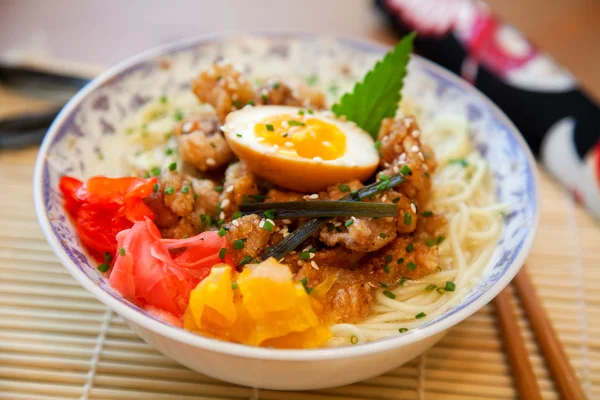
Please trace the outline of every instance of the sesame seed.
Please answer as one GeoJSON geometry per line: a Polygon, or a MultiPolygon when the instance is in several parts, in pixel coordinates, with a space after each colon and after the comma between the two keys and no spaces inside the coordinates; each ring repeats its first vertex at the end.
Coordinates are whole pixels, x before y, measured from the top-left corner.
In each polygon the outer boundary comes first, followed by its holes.
{"type": "Polygon", "coordinates": [[[234,220],[232,221],[232,225],[237,226],[239,226],[239,222],[237,218],[236,220],[234,220]]]}
{"type": "Polygon", "coordinates": [[[224,220],[225,219],[225,215],[224,212],[221,212],[219,216],[219,220],[220,219],[224,220]]]}
{"type": "Polygon", "coordinates": [[[212,166],[216,165],[216,161],[212,158],[208,158],[206,161],[206,164],[210,166],[212,166]]]}
{"type": "Polygon", "coordinates": [[[286,141],[284,145],[287,147],[294,147],[294,143],[288,141],[287,143],[286,141]]]}
{"type": "Polygon", "coordinates": [[[395,173],[399,173],[399,168],[396,164],[393,169],[394,174],[395,173]]]}
{"type": "Polygon", "coordinates": [[[399,157],[399,161],[403,161],[406,160],[407,155],[406,154],[404,151],[403,153],[401,153],[399,157]]]}
{"type": "Polygon", "coordinates": [[[415,203],[413,203],[411,202],[410,206],[413,213],[417,213],[417,211],[415,203]]]}
{"type": "Polygon", "coordinates": [[[422,167],[424,171],[428,171],[428,167],[427,164],[422,164],[422,167]]]}
{"type": "Polygon", "coordinates": [[[424,161],[425,160],[422,152],[420,151],[419,150],[418,155],[421,160],[422,161],[424,161]]]}
{"type": "Polygon", "coordinates": [[[389,140],[389,136],[385,136],[379,140],[383,143],[387,142],[389,140]]]}
{"type": "Polygon", "coordinates": [[[418,138],[420,134],[420,131],[418,130],[414,130],[412,133],[413,138],[418,138]]]}
{"type": "Polygon", "coordinates": [[[225,193],[229,193],[233,191],[234,188],[233,185],[228,186],[225,190],[225,193]]]}
{"type": "Polygon", "coordinates": [[[221,204],[221,208],[223,209],[227,208],[230,204],[230,200],[228,199],[224,199],[226,200],[223,200],[221,204]]]}
{"type": "Polygon", "coordinates": [[[405,118],[404,120],[404,124],[406,128],[409,128],[411,126],[411,122],[412,122],[409,118],[405,118]]]}
{"type": "Polygon", "coordinates": [[[283,121],[281,124],[281,126],[285,129],[289,128],[289,125],[287,121],[283,121]]]}
{"type": "Polygon", "coordinates": [[[290,235],[290,233],[286,231],[286,233],[285,231],[282,235],[284,239],[285,238],[290,235]]]}
{"type": "Polygon", "coordinates": [[[276,153],[278,149],[278,145],[276,144],[270,149],[270,153],[276,153]]]}
{"type": "Polygon", "coordinates": [[[385,196],[382,196],[381,201],[384,202],[386,201],[387,197],[387,195],[383,195],[385,196]]]}
{"type": "Polygon", "coordinates": [[[255,140],[258,142],[263,142],[265,139],[266,138],[260,137],[255,140]]]}
{"type": "Polygon", "coordinates": [[[274,221],[268,218],[265,220],[273,225],[275,225],[274,221]]]}
{"type": "Polygon", "coordinates": [[[194,125],[193,122],[189,121],[182,126],[182,129],[183,133],[188,133],[192,130],[194,125]]]}
{"type": "Polygon", "coordinates": [[[315,253],[310,253],[309,251],[309,259],[312,259],[315,255],[315,253]]]}
{"type": "Polygon", "coordinates": [[[288,225],[286,224],[291,224],[291,220],[289,219],[282,219],[281,221],[282,223],[288,225]]]}
{"type": "Polygon", "coordinates": [[[311,261],[311,265],[315,270],[319,270],[319,268],[316,262],[315,261],[311,261]]]}
{"type": "Polygon", "coordinates": [[[318,157],[313,157],[313,161],[318,162],[322,162],[323,160],[323,158],[321,157],[316,156],[318,157]]]}
{"type": "Polygon", "coordinates": [[[263,228],[265,221],[266,220],[262,219],[259,224],[259,227],[262,228],[263,228]]]}
{"type": "Polygon", "coordinates": [[[307,197],[310,199],[318,199],[319,197],[319,195],[317,194],[312,194],[307,197]]]}
{"type": "Polygon", "coordinates": [[[338,227],[342,225],[342,222],[338,221],[333,224],[335,225],[333,226],[338,227]]]}
{"type": "Polygon", "coordinates": [[[296,263],[300,266],[302,266],[306,263],[304,261],[300,260],[296,263]]]}
{"type": "Polygon", "coordinates": [[[415,146],[412,146],[411,151],[414,152],[415,152],[415,153],[420,151],[419,147],[417,145],[413,145],[415,146]]]}

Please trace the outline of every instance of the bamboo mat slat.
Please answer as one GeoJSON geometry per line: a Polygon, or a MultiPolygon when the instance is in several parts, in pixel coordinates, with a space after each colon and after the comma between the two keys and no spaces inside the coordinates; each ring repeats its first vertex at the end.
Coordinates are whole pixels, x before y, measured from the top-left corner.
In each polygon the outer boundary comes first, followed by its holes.
{"type": "MultiPolygon", "coordinates": [[[[60,264],[46,243],[36,221],[32,197],[32,174],[37,148],[0,152],[0,183],[4,191],[0,203],[0,345],[0,399],[115,399],[119,400],[158,399],[293,399],[323,400],[346,399],[427,399],[457,400],[512,399],[516,394],[498,333],[492,307],[488,306],[451,330],[445,338],[423,356],[384,375],[349,386],[310,392],[281,392],[248,388],[228,384],[191,371],[158,353],[134,334],[120,317],[108,310],[80,287],[60,264]]],[[[543,209],[540,230],[528,262],[529,269],[546,309],[589,398],[600,398],[600,293],[597,289],[600,285],[600,224],[573,202],[569,196],[546,175],[542,174],[543,209]]],[[[520,305],[515,298],[519,322],[544,399],[559,399],[520,305]]]]}

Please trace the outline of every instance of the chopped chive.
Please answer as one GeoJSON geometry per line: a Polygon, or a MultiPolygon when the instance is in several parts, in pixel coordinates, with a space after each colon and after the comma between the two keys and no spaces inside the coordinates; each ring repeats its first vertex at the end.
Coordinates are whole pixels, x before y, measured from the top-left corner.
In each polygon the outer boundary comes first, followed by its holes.
{"type": "Polygon", "coordinates": [[[171,148],[167,148],[165,151],[165,154],[168,155],[172,155],[174,152],[175,151],[171,148]]]}
{"type": "Polygon", "coordinates": [[[401,264],[404,263],[404,258],[400,258],[397,260],[397,264],[401,264]]]}
{"type": "Polygon", "coordinates": [[[399,286],[403,286],[407,279],[408,278],[402,277],[401,278],[398,283],[399,286]]]}
{"type": "Polygon", "coordinates": [[[443,294],[445,293],[445,289],[443,288],[437,288],[436,290],[439,294],[443,294]]]}
{"type": "Polygon", "coordinates": [[[435,243],[434,240],[430,239],[427,239],[425,242],[426,246],[430,247],[434,246],[435,243]]]}
{"type": "Polygon", "coordinates": [[[391,299],[395,299],[396,297],[397,296],[393,293],[387,290],[383,291],[383,294],[387,297],[391,299]]]}
{"type": "Polygon", "coordinates": [[[410,226],[412,221],[412,217],[411,214],[407,213],[405,213],[404,216],[404,224],[408,226],[410,226]]]}
{"type": "Polygon", "coordinates": [[[374,145],[374,148],[378,150],[381,148],[382,144],[380,141],[376,141],[374,145]]]}
{"type": "Polygon", "coordinates": [[[264,211],[264,216],[267,218],[271,219],[275,219],[275,210],[273,209],[268,210],[264,211]]]}
{"type": "Polygon", "coordinates": [[[239,133],[236,133],[236,136],[240,138],[243,136],[239,133]]]}
{"type": "Polygon", "coordinates": [[[232,282],[231,285],[232,290],[234,290],[238,289],[238,284],[236,282],[232,282]]]}
{"type": "Polygon", "coordinates": [[[307,251],[302,251],[299,256],[300,260],[306,260],[310,258],[310,253],[307,251]]]}
{"type": "Polygon", "coordinates": [[[423,217],[429,217],[433,215],[433,212],[428,210],[429,211],[424,211],[422,214],[423,217]]]}
{"type": "Polygon", "coordinates": [[[174,162],[170,164],[169,165],[168,167],[170,171],[173,171],[177,169],[177,164],[178,163],[174,162]]]}
{"type": "Polygon", "coordinates": [[[174,189],[173,187],[167,187],[164,191],[165,194],[169,194],[169,195],[173,194],[175,190],[174,189]]]}
{"type": "Polygon", "coordinates": [[[194,199],[195,201],[198,197],[198,194],[194,193],[194,199]]]}
{"type": "Polygon", "coordinates": [[[399,333],[404,333],[408,331],[408,328],[399,328],[399,333]]]}
{"type": "Polygon", "coordinates": [[[438,287],[434,284],[432,284],[428,285],[425,289],[425,291],[432,291],[438,287]]]}
{"type": "Polygon", "coordinates": [[[390,177],[382,173],[381,172],[378,176],[381,181],[389,181],[390,179],[390,177]]]}
{"type": "Polygon", "coordinates": [[[300,280],[301,284],[306,287],[308,283],[307,277],[304,277],[304,278],[300,280]]]}
{"type": "Polygon", "coordinates": [[[450,292],[454,292],[456,288],[456,287],[455,283],[451,281],[447,281],[444,290],[450,292]]]}
{"type": "Polygon", "coordinates": [[[415,316],[416,319],[419,319],[427,316],[426,315],[424,312],[422,312],[416,315],[415,316]]]}
{"type": "Polygon", "coordinates": [[[167,103],[167,97],[164,95],[159,98],[160,103],[164,104],[167,103]]]}
{"type": "Polygon", "coordinates": [[[383,181],[377,185],[377,190],[382,191],[387,190],[389,186],[389,182],[387,181],[383,181]]]}
{"type": "Polygon", "coordinates": [[[308,109],[307,112],[307,113],[312,115],[314,113],[312,109],[308,109]]]}
{"type": "Polygon", "coordinates": [[[382,238],[384,239],[388,236],[383,232],[382,232],[378,235],[382,238]]]}
{"type": "Polygon", "coordinates": [[[216,149],[216,144],[214,142],[210,142],[211,147],[214,149],[216,149]]]}
{"type": "Polygon", "coordinates": [[[217,221],[216,225],[219,226],[223,225],[225,222],[225,220],[223,219],[221,219],[217,221]]]}
{"type": "Polygon", "coordinates": [[[182,193],[186,194],[187,193],[188,193],[190,189],[189,186],[184,186],[182,190],[182,193]]]}
{"type": "Polygon", "coordinates": [[[390,268],[388,264],[385,264],[383,268],[386,273],[390,273],[390,268]]]}
{"type": "Polygon", "coordinates": [[[350,227],[353,223],[353,219],[350,219],[346,221],[345,224],[346,227],[350,227]]]}
{"type": "Polygon", "coordinates": [[[221,237],[225,236],[227,232],[227,231],[225,228],[221,228],[218,232],[218,236],[221,237]]]}
{"type": "Polygon", "coordinates": [[[409,166],[408,165],[404,165],[400,170],[400,173],[405,176],[408,175],[412,174],[412,172],[409,166]]]}
{"type": "Polygon", "coordinates": [[[151,167],[151,172],[153,176],[159,176],[161,172],[161,169],[158,167],[153,167],[152,169],[151,167]]]}
{"type": "Polygon", "coordinates": [[[350,339],[350,342],[353,344],[357,344],[358,342],[358,337],[354,335],[352,335],[350,339]]]}
{"type": "Polygon", "coordinates": [[[126,252],[124,248],[123,247],[118,251],[120,251],[120,255],[123,256],[127,255],[126,254],[126,252]]]}
{"type": "Polygon", "coordinates": [[[104,258],[107,263],[111,261],[112,258],[110,253],[109,252],[105,252],[104,254],[104,258]]]}
{"type": "Polygon", "coordinates": [[[267,130],[270,131],[274,131],[274,128],[272,124],[267,124],[265,125],[267,130]]]}
{"type": "Polygon", "coordinates": [[[400,201],[400,197],[396,197],[398,198],[394,198],[392,201],[392,203],[396,204],[400,201]]]}
{"type": "Polygon", "coordinates": [[[226,248],[221,248],[219,252],[219,258],[222,260],[224,260],[226,255],[226,250],[227,252],[226,248]]]}
{"type": "Polygon", "coordinates": [[[278,89],[280,87],[280,83],[279,82],[275,82],[274,84],[273,82],[272,88],[274,89],[278,89]]]}
{"type": "Polygon", "coordinates": [[[299,110],[298,113],[301,117],[302,116],[306,113],[302,110],[299,110]]]}
{"type": "Polygon", "coordinates": [[[146,172],[144,175],[144,178],[150,178],[150,172],[146,172]]]}
{"type": "Polygon", "coordinates": [[[350,192],[351,197],[354,199],[359,199],[359,192],[358,190],[354,190],[350,192]]]}
{"type": "Polygon", "coordinates": [[[409,270],[414,271],[416,269],[417,265],[413,262],[409,262],[406,266],[409,270]]]}
{"type": "Polygon", "coordinates": [[[184,117],[183,112],[180,110],[176,110],[173,117],[175,121],[181,121],[184,117]]]}
{"type": "Polygon", "coordinates": [[[216,186],[214,187],[214,191],[219,192],[219,193],[223,191],[223,186],[221,185],[216,186]]]}
{"type": "Polygon", "coordinates": [[[239,250],[243,249],[245,245],[244,242],[244,240],[235,240],[233,246],[234,244],[234,249],[239,250]]]}
{"type": "Polygon", "coordinates": [[[287,122],[289,126],[303,126],[306,124],[304,123],[299,121],[293,120],[288,120],[287,122]]]}
{"type": "Polygon", "coordinates": [[[253,258],[249,256],[245,256],[239,264],[240,267],[245,265],[249,263],[252,259],[253,258]]]}
{"type": "Polygon", "coordinates": [[[338,187],[341,193],[342,192],[350,192],[351,190],[351,188],[346,184],[340,184],[338,187]]]}
{"type": "Polygon", "coordinates": [[[388,285],[382,282],[379,283],[382,288],[388,288],[388,285]]]}
{"type": "Polygon", "coordinates": [[[248,105],[254,106],[255,104],[255,103],[253,99],[251,99],[247,102],[247,106],[248,105]]]}
{"type": "Polygon", "coordinates": [[[442,268],[438,265],[435,270],[437,272],[441,272],[442,270],[442,268]]]}
{"type": "Polygon", "coordinates": [[[437,244],[441,244],[445,239],[445,237],[443,236],[439,236],[436,241],[437,244]]]}
{"type": "Polygon", "coordinates": [[[427,172],[425,172],[424,174],[429,180],[430,178],[430,174],[427,172]]]}
{"type": "Polygon", "coordinates": [[[268,95],[265,93],[264,92],[261,96],[261,100],[266,103],[268,100],[268,95]]]}
{"type": "Polygon", "coordinates": [[[231,219],[232,217],[232,221],[242,217],[242,213],[239,211],[237,211],[233,213],[231,219]]]}
{"type": "Polygon", "coordinates": [[[272,232],[272,230],[274,226],[272,223],[266,220],[265,220],[262,228],[267,231],[272,232]]]}
{"type": "Polygon", "coordinates": [[[241,101],[237,100],[233,100],[232,103],[233,106],[237,108],[241,108],[243,104],[242,103],[241,101]]]}
{"type": "Polygon", "coordinates": [[[312,292],[313,288],[307,287],[305,287],[305,290],[307,294],[310,294],[312,292]]]}
{"type": "Polygon", "coordinates": [[[391,262],[393,258],[391,254],[389,255],[387,255],[385,259],[386,263],[387,263],[391,262]]]}
{"type": "Polygon", "coordinates": [[[107,263],[103,263],[99,265],[98,264],[97,270],[101,272],[106,272],[110,269],[110,265],[107,263]]]}
{"type": "Polygon", "coordinates": [[[468,161],[463,158],[461,159],[454,159],[449,161],[448,163],[451,164],[458,164],[463,167],[465,168],[469,166],[469,165],[468,161]]]}
{"type": "Polygon", "coordinates": [[[153,192],[156,192],[154,193],[158,192],[159,188],[159,184],[157,183],[153,185],[153,192]]]}
{"type": "Polygon", "coordinates": [[[410,252],[414,251],[414,245],[415,244],[411,243],[406,246],[406,250],[408,253],[412,253],[410,252]]]}

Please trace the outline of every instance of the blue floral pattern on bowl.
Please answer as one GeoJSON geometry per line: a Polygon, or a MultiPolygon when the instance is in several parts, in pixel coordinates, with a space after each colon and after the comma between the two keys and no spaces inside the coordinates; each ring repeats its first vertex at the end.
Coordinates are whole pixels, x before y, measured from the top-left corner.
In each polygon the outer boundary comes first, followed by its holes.
{"type": "MultiPolygon", "coordinates": [[[[385,50],[375,45],[343,39],[329,39],[308,35],[256,35],[205,40],[192,40],[149,53],[99,83],[90,91],[85,91],[78,104],[68,109],[51,128],[45,142],[47,153],[40,158],[42,199],[49,225],[62,250],[85,276],[116,299],[151,318],[155,317],[126,300],[110,286],[106,277],[99,273],[86,254],[62,205],[62,196],[58,188],[59,177],[68,174],[83,178],[108,172],[94,169],[90,160],[107,151],[118,152],[118,148],[104,149],[107,137],[115,136],[126,118],[149,100],[170,92],[187,88],[192,77],[216,58],[225,57],[242,66],[245,72],[257,76],[278,75],[322,79],[333,97],[344,87],[348,87],[380,58],[385,50]]],[[[510,205],[511,210],[504,220],[504,229],[497,248],[480,281],[460,303],[444,314],[427,322],[424,326],[435,324],[467,307],[487,292],[506,274],[526,244],[531,242],[537,222],[537,193],[533,160],[517,130],[495,106],[466,83],[432,63],[413,56],[406,91],[419,93],[425,86],[428,94],[434,96],[439,107],[435,112],[453,109],[457,103],[464,104],[471,128],[472,138],[478,151],[490,165],[499,200],[510,205]]]]}

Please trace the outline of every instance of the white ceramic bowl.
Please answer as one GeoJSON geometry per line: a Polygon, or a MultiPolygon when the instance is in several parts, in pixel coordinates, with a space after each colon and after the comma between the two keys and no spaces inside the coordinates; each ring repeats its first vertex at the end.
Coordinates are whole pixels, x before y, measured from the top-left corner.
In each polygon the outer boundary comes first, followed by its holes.
{"type": "Polygon", "coordinates": [[[348,384],[384,373],[418,356],[437,342],[448,329],[480,309],[504,288],[519,270],[529,251],[538,225],[539,214],[537,173],[533,158],[519,132],[503,113],[483,95],[455,75],[417,56],[412,57],[405,95],[416,94],[424,103],[435,104],[435,112],[456,111],[457,104],[468,117],[475,146],[489,164],[496,184],[499,200],[510,205],[512,210],[506,218],[502,236],[480,282],[458,305],[442,315],[427,322],[421,327],[391,338],[349,347],[307,350],[282,350],[253,347],[211,339],[168,325],[121,297],[96,270],[82,247],[64,210],[58,184],[60,176],[67,174],[82,178],[97,174],[110,174],[114,163],[97,163],[97,153],[116,155],[123,149],[114,145],[114,136],[119,125],[148,99],[157,97],[172,90],[188,87],[192,77],[217,57],[225,56],[246,69],[249,74],[311,77],[328,86],[331,96],[351,86],[354,76],[360,77],[387,49],[363,42],[306,35],[260,35],[223,36],[183,41],[143,53],[108,70],[79,92],[62,111],[50,129],[39,152],[34,178],[36,211],[46,237],[64,266],[83,287],[128,321],[129,326],[159,351],[192,369],[213,377],[238,384],[271,389],[294,390],[318,389],[348,384]],[[349,76],[340,71],[343,64],[351,70],[349,76]]]}

